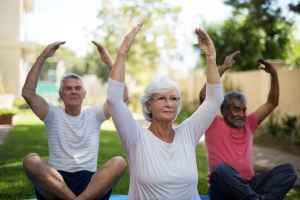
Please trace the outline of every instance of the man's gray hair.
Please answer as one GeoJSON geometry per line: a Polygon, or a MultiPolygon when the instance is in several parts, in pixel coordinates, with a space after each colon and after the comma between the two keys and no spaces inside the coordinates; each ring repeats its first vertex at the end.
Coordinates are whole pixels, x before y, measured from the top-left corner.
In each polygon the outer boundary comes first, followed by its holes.
{"type": "Polygon", "coordinates": [[[181,92],[179,87],[177,83],[167,77],[160,77],[162,78],[155,79],[147,86],[144,92],[144,94],[141,98],[140,100],[144,117],[146,120],[151,122],[152,120],[152,114],[147,108],[147,102],[151,99],[153,94],[158,93],[165,92],[171,90],[176,90],[176,93],[179,98],[179,101],[177,105],[177,111],[176,118],[177,116],[181,110],[182,101],[181,98],[181,92]]]}
{"type": "Polygon", "coordinates": [[[230,103],[231,99],[236,99],[246,104],[246,99],[244,95],[240,92],[236,91],[233,91],[226,93],[224,97],[223,101],[221,105],[221,113],[223,113],[227,108],[228,110],[228,107],[230,103]]]}
{"type": "Polygon", "coordinates": [[[74,73],[67,73],[69,74],[65,74],[62,78],[60,82],[60,87],[59,91],[61,91],[63,87],[63,81],[69,79],[77,79],[82,81],[82,80],[81,76],[78,75],[74,73]]]}

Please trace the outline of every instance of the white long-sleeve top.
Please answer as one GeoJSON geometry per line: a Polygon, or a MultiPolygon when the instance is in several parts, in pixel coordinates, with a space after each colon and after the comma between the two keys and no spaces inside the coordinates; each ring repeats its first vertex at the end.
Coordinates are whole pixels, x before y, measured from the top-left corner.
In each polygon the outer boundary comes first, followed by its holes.
{"type": "Polygon", "coordinates": [[[174,139],[172,143],[166,143],[155,136],[151,131],[140,126],[133,117],[127,106],[123,101],[124,83],[113,80],[109,80],[108,85],[108,92],[107,96],[109,105],[111,109],[112,119],[117,129],[123,144],[128,154],[130,176],[129,197],[130,200],[200,200],[197,188],[198,178],[195,149],[200,138],[209,126],[216,115],[222,100],[221,88],[220,84],[211,85],[207,83],[206,98],[202,105],[187,119],[174,129],[175,133],[174,139]]]}

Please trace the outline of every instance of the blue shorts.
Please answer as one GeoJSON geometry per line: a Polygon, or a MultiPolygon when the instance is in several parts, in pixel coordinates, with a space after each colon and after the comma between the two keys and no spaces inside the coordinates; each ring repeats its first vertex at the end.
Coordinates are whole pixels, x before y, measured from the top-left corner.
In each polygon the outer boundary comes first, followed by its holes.
{"type": "MultiPolygon", "coordinates": [[[[60,173],[67,185],[75,195],[78,195],[82,193],[85,189],[89,183],[92,177],[95,173],[93,172],[82,170],[84,171],[72,172],[58,171],[60,170],[57,171],[60,173]]],[[[45,199],[40,193],[38,188],[35,188],[35,191],[37,200],[45,200],[45,199]]],[[[112,190],[111,190],[103,197],[98,199],[101,200],[109,200],[112,190]]]]}

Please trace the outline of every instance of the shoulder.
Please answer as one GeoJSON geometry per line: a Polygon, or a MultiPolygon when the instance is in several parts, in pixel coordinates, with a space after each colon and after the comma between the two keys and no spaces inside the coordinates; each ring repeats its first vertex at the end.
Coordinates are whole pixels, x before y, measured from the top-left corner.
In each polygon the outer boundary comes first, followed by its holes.
{"type": "Polygon", "coordinates": [[[49,123],[51,121],[56,118],[60,118],[62,117],[64,113],[64,109],[60,106],[52,105],[54,104],[49,104],[49,107],[48,112],[44,120],[45,123],[49,123]]]}
{"type": "Polygon", "coordinates": [[[252,113],[247,116],[246,125],[248,125],[251,131],[254,132],[256,129],[258,125],[258,121],[257,114],[254,112],[252,113]]]}
{"type": "Polygon", "coordinates": [[[216,130],[218,130],[222,127],[223,127],[225,122],[224,121],[223,117],[222,117],[218,115],[217,115],[212,122],[206,132],[212,132],[216,130]]]}

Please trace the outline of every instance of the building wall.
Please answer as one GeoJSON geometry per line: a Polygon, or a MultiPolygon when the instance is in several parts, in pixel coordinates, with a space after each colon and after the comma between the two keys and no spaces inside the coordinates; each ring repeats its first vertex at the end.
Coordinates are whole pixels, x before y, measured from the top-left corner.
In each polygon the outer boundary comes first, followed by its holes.
{"type": "Polygon", "coordinates": [[[25,73],[22,73],[23,69],[23,54],[24,50],[23,47],[24,45],[23,40],[24,40],[23,36],[24,32],[23,27],[23,23],[22,19],[25,11],[31,9],[31,1],[25,0],[1,0],[0,7],[0,22],[1,26],[0,33],[0,79],[4,87],[6,93],[11,93],[15,95],[19,95],[20,93],[22,81],[24,78],[21,76],[25,73]]]}
{"type": "MultiPolygon", "coordinates": [[[[246,96],[247,100],[248,112],[252,112],[265,102],[266,102],[270,87],[270,76],[265,72],[261,70],[252,70],[254,71],[238,72],[228,72],[224,75],[223,80],[223,86],[230,82],[232,87],[236,89],[240,89],[242,93],[246,96]]],[[[280,87],[280,95],[279,106],[274,111],[281,115],[289,114],[290,115],[300,115],[300,93],[299,89],[300,83],[300,70],[290,70],[283,68],[278,68],[278,75],[280,87]]],[[[184,97],[183,99],[187,105],[194,102],[198,102],[198,95],[201,87],[202,87],[205,80],[204,72],[199,70],[195,72],[197,73],[190,74],[183,79],[177,79],[181,84],[182,89],[184,97]]]]}

